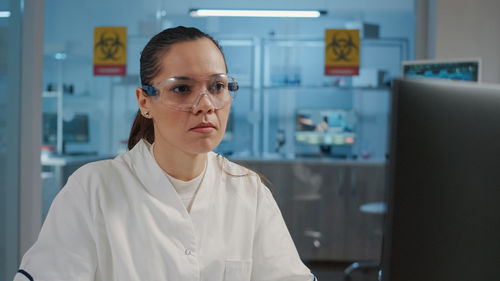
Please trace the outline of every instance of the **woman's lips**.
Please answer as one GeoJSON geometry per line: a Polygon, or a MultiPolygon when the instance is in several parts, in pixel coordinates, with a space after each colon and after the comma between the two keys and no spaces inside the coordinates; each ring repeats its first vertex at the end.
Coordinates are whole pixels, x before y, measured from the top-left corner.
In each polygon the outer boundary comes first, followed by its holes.
{"type": "Polygon", "coordinates": [[[210,133],[216,130],[216,128],[213,124],[209,123],[201,123],[190,129],[192,131],[200,133],[210,133]]]}

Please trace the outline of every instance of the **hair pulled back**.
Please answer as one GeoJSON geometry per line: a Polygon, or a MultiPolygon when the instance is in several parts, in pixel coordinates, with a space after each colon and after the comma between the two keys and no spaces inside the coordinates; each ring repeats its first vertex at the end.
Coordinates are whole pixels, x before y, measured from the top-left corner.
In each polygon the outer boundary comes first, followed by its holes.
{"type": "MultiPolygon", "coordinates": [[[[221,52],[222,56],[224,57],[221,47],[212,37],[196,28],[190,27],[178,26],[178,27],[166,29],[155,35],[146,45],[141,53],[140,62],[140,77],[142,85],[151,85],[152,80],[161,72],[161,59],[163,55],[165,55],[173,44],[205,38],[210,39],[218,48],[221,52]]],[[[139,109],[138,110],[129,135],[128,144],[128,148],[131,149],[142,139],[144,139],[150,143],[154,143],[154,131],[153,120],[143,117],[139,109]]]]}

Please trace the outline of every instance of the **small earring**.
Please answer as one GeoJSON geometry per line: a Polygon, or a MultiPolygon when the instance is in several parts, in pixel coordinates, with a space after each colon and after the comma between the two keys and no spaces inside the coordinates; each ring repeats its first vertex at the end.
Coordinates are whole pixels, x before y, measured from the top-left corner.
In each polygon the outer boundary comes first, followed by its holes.
{"type": "Polygon", "coordinates": [[[145,118],[149,118],[150,117],[150,113],[148,112],[144,112],[143,115],[145,118]]]}

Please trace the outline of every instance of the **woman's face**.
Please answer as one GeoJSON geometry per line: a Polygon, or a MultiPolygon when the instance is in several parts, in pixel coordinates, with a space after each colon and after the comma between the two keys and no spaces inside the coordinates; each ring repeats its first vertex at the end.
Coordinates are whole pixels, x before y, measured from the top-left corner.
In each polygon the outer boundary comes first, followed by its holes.
{"type": "MultiPolygon", "coordinates": [[[[192,154],[206,153],[214,149],[221,141],[225,131],[231,103],[220,109],[215,109],[207,95],[203,95],[197,104],[191,112],[174,110],[152,97],[147,97],[138,87],[137,93],[139,104],[142,112],[149,112],[154,124],[155,138],[155,145],[161,146],[162,151],[178,152],[176,151],[192,154]]],[[[203,38],[198,40],[176,43],[171,45],[167,52],[161,57],[161,71],[152,81],[153,85],[173,77],[189,77],[201,81],[216,74],[226,74],[226,66],[223,56],[218,48],[210,39],[203,38]]],[[[197,90],[208,90],[203,82],[197,90]]]]}

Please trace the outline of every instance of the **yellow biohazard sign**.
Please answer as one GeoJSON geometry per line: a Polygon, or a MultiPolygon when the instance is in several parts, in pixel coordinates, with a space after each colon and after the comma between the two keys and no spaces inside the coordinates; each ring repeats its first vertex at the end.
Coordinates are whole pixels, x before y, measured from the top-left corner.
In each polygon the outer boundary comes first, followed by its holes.
{"type": "Polygon", "coordinates": [[[359,74],[359,63],[360,45],[359,30],[345,29],[327,29],[325,32],[325,75],[331,75],[350,76],[359,74]]]}
{"type": "Polygon", "coordinates": [[[95,27],[94,32],[93,58],[94,68],[94,75],[117,76],[123,76],[126,74],[127,52],[127,32],[126,27],[95,27]]]}

